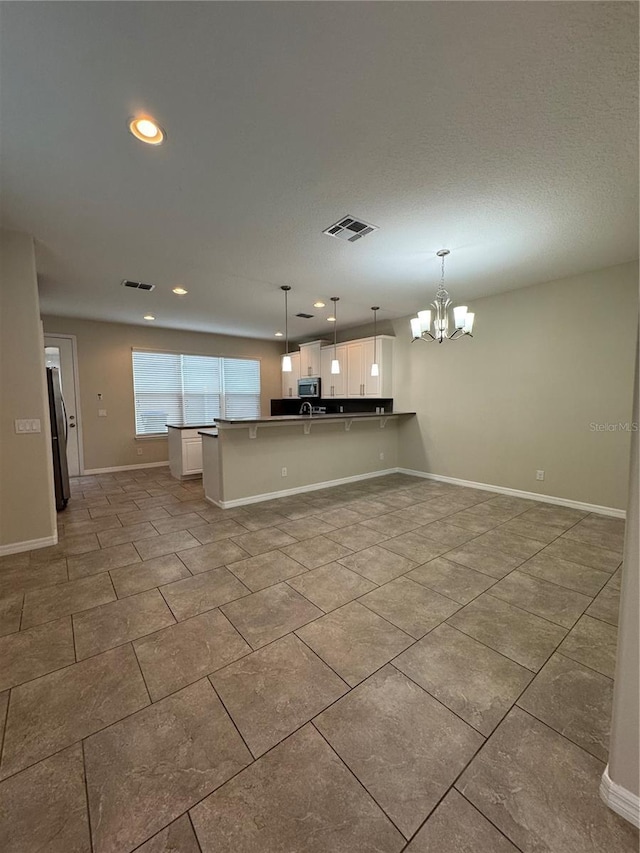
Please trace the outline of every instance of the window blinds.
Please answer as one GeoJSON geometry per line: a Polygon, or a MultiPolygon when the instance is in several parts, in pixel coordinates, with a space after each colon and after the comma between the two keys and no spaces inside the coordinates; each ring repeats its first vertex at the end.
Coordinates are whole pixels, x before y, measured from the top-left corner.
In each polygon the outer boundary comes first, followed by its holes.
{"type": "Polygon", "coordinates": [[[202,424],[211,423],[216,417],[258,417],[260,413],[260,363],[256,360],[141,351],[136,350],[132,353],[136,436],[166,434],[168,422],[202,424]]]}

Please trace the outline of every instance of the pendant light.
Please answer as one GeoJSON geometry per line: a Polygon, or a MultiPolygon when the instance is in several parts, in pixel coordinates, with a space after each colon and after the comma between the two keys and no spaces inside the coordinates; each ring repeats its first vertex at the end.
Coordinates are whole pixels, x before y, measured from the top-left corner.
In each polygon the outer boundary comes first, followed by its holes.
{"type": "Polygon", "coordinates": [[[331,300],[334,304],[333,316],[334,318],[334,356],[331,362],[331,366],[330,371],[332,375],[340,375],[340,365],[337,356],[337,302],[339,301],[339,297],[331,297],[331,300]]]}
{"type": "Polygon", "coordinates": [[[375,306],[371,308],[374,314],[374,355],[373,362],[371,366],[371,377],[379,377],[379,365],[377,361],[377,311],[379,310],[379,306],[375,306]]]}
{"type": "Polygon", "coordinates": [[[473,337],[472,332],[475,314],[468,311],[467,306],[458,306],[453,308],[454,329],[453,333],[449,335],[449,320],[448,311],[451,304],[451,300],[447,291],[444,286],[445,275],[444,271],[445,257],[450,254],[450,250],[442,249],[436,253],[441,259],[441,281],[434,300],[431,304],[434,313],[433,332],[431,328],[431,310],[423,310],[418,312],[417,317],[410,319],[412,340],[436,341],[441,344],[444,340],[453,340],[466,335],[473,337]]]}
{"type": "Polygon", "coordinates": [[[282,362],[281,369],[283,373],[292,372],[292,361],[288,351],[288,293],[292,288],[289,286],[285,285],[280,287],[283,292],[284,290],[285,300],[285,354],[282,358],[282,362]]]}

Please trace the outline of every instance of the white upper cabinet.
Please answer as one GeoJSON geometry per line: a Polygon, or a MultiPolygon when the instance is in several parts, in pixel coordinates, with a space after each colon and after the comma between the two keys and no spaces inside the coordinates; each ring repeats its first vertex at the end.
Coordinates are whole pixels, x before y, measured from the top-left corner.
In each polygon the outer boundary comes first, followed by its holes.
{"type": "Polygon", "coordinates": [[[355,342],[350,342],[347,346],[347,395],[350,397],[364,397],[364,348],[362,340],[355,342]]]}
{"type": "Polygon", "coordinates": [[[334,357],[334,346],[325,347],[321,351],[321,393],[323,398],[337,397],[342,398],[346,397],[347,349],[347,344],[341,344],[336,347],[335,352],[336,357],[340,365],[340,374],[331,374],[331,363],[334,357]]]}
{"type": "Polygon", "coordinates": [[[321,347],[324,341],[313,341],[315,342],[304,343],[299,345],[300,351],[300,374],[301,378],[310,377],[320,377],[321,373],[321,347]]]}
{"type": "Polygon", "coordinates": [[[298,380],[300,377],[300,352],[290,353],[292,365],[292,371],[287,373],[282,372],[282,398],[298,397],[298,380]]]}
{"type": "Polygon", "coordinates": [[[378,336],[374,343],[374,338],[361,339],[344,343],[337,346],[336,353],[341,369],[340,375],[330,374],[330,367],[334,352],[333,346],[323,347],[321,359],[322,396],[326,398],[335,397],[362,397],[393,398],[392,376],[393,366],[393,338],[389,336],[378,336]],[[379,367],[379,376],[371,376],[371,367],[374,361],[374,353],[379,367]]]}

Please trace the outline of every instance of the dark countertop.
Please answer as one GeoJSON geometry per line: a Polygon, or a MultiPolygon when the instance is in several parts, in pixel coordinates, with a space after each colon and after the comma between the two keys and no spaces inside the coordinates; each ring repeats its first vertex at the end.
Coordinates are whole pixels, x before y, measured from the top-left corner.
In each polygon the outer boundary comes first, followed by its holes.
{"type": "MultiPolygon", "coordinates": [[[[357,413],[316,414],[310,415],[289,415],[258,418],[234,419],[216,419],[216,424],[225,425],[239,425],[268,424],[338,420],[373,419],[377,419],[404,416],[412,416],[416,414],[415,412],[402,412],[374,413],[376,412],[357,413]]],[[[206,435],[216,435],[205,430],[200,433],[206,435]]]]}
{"type": "Polygon", "coordinates": [[[166,423],[166,427],[180,430],[187,429],[210,429],[214,428],[215,424],[213,423],[200,424],[174,423],[166,423]]]}

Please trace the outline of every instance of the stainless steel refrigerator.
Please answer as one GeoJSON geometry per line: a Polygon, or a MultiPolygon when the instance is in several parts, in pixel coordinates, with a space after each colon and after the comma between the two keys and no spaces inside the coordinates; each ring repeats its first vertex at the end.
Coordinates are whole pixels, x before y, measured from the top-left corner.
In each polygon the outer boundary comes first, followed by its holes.
{"type": "Polygon", "coordinates": [[[70,491],[67,462],[66,440],[68,427],[64,402],[61,390],[60,376],[57,368],[46,367],[51,427],[52,449],[52,456],[54,475],[56,507],[59,512],[67,506],[70,495],[70,491]]]}

